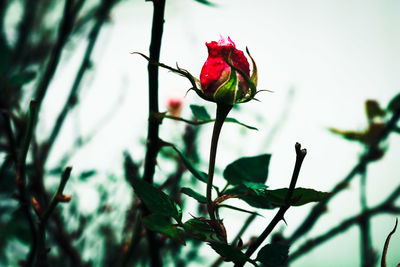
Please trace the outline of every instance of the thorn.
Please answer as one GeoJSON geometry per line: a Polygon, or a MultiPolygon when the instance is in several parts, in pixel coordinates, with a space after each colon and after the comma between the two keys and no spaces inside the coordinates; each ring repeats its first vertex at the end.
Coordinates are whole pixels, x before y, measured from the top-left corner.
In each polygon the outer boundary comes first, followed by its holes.
{"type": "Polygon", "coordinates": [[[282,217],[282,219],[286,225],[287,227],[288,225],[284,217],[282,217]]]}

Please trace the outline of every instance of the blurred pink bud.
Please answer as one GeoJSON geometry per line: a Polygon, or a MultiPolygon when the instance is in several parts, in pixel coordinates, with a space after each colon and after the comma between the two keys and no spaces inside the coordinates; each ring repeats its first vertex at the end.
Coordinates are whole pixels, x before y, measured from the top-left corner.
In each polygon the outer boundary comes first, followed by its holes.
{"type": "Polygon", "coordinates": [[[172,97],[168,99],[167,104],[167,108],[169,113],[173,116],[180,116],[181,108],[182,110],[183,100],[180,98],[176,97],[172,97]]]}

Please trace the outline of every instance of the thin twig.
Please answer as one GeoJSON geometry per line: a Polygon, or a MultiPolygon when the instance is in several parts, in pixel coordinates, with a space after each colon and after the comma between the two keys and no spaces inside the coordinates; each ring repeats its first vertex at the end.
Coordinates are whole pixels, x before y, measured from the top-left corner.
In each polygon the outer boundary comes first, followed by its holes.
{"type": "Polygon", "coordinates": [[[20,23],[18,27],[18,36],[14,52],[14,64],[18,64],[20,60],[24,56],[24,52],[26,49],[27,40],[29,40],[29,37],[32,31],[32,27],[34,26],[34,21],[38,4],[39,4],[39,1],[35,0],[30,0],[26,1],[26,6],[23,7],[24,12],[20,23]]]}
{"type": "Polygon", "coordinates": [[[326,199],[319,202],[313,207],[311,211],[306,218],[302,223],[293,233],[288,239],[289,243],[293,244],[298,238],[302,236],[310,230],[318,220],[322,214],[326,211],[328,202],[333,198],[339,193],[346,188],[352,179],[364,169],[365,169],[368,164],[374,160],[375,149],[379,143],[386,139],[389,134],[395,128],[400,116],[400,110],[397,110],[386,124],[384,129],[371,145],[369,150],[361,157],[359,161],[354,168],[350,171],[348,175],[337,184],[334,187],[330,192],[330,196],[326,199]]]}
{"type": "Polygon", "coordinates": [[[58,36],[55,46],[52,52],[44,73],[40,81],[35,93],[35,98],[38,102],[38,109],[39,111],[42,103],[48,87],[53,77],[56,70],[61,57],[61,53],[68,38],[72,30],[75,18],[77,14],[72,12],[73,8],[73,0],[65,0],[65,3],[63,15],[60,25],[59,29],[58,36]]]}
{"type": "MultiPolygon", "coordinates": [[[[306,149],[301,149],[301,145],[297,142],[295,146],[296,154],[296,160],[294,169],[289,188],[287,194],[285,198],[285,205],[281,206],[274,218],[272,220],[260,236],[252,243],[250,245],[248,249],[245,254],[249,257],[252,255],[268,236],[272,231],[278,223],[279,221],[284,220],[284,215],[291,205],[292,196],[296,185],[302,164],[307,152],[306,149]]],[[[238,264],[235,266],[243,266],[238,264]]]]}
{"type": "MultiPolygon", "coordinates": [[[[361,266],[366,267],[370,267],[374,266],[375,262],[375,258],[373,250],[371,243],[370,222],[370,218],[362,216],[360,217],[359,226],[361,234],[360,233],[361,252],[360,254],[361,266]]],[[[361,211],[368,209],[367,202],[366,186],[367,170],[365,166],[365,169],[360,171],[361,176],[360,183],[360,199],[361,211]]]]}
{"type": "Polygon", "coordinates": [[[20,153],[16,165],[16,183],[19,194],[19,199],[21,207],[28,222],[31,234],[32,241],[26,262],[26,266],[32,266],[37,247],[37,234],[38,234],[35,223],[33,217],[31,213],[31,204],[26,187],[26,159],[29,148],[35,128],[38,109],[37,108],[37,101],[31,101],[30,104],[28,116],[28,122],[25,135],[20,153]]]}
{"type": "Polygon", "coordinates": [[[90,65],[91,56],[101,29],[107,18],[113,6],[117,1],[115,0],[103,0],[98,8],[96,19],[96,23],[94,24],[92,29],[88,36],[89,40],[87,45],[86,50],[79,69],[76,75],[67,100],[57,118],[56,122],[48,139],[46,142],[47,143],[47,147],[45,151],[42,155],[42,161],[45,162],[50,150],[56,139],[68,114],[69,111],[73,108],[77,101],[80,85],[86,71],[90,65]]]}
{"type": "Polygon", "coordinates": [[[354,225],[359,224],[361,218],[365,217],[370,218],[378,214],[384,213],[395,214],[400,214],[400,207],[395,207],[394,202],[399,198],[400,194],[400,186],[398,186],[384,202],[374,208],[367,209],[359,214],[344,220],[339,224],[337,226],[333,227],[325,233],[318,236],[303,243],[297,250],[290,254],[289,261],[293,261],[310,251],[316,247],[348,229],[354,225]]]}
{"type": "MultiPolygon", "coordinates": [[[[51,201],[49,205],[39,220],[38,233],[38,254],[37,258],[38,266],[49,266],[47,260],[47,250],[45,244],[46,228],[47,222],[54,210],[57,204],[64,201],[63,191],[71,173],[72,167],[67,167],[63,173],[61,179],[59,186],[51,201]]],[[[69,200],[69,197],[64,200],[69,200]]]]}

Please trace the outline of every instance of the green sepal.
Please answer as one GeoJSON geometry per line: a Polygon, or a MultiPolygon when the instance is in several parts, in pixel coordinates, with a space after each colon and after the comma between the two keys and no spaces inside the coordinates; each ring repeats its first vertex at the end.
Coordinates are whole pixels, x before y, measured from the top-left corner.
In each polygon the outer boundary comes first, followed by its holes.
{"type": "Polygon", "coordinates": [[[254,86],[255,89],[257,87],[258,79],[258,74],[257,67],[255,61],[251,55],[247,47],[246,46],[246,51],[250,58],[252,62],[253,71],[251,75],[250,80],[254,86]]]}
{"type": "Polygon", "coordinates": [[[245,98],[240,99],[236,99],[235,103],[242,103],[247,102],[253,99],[254,99],[255,96],[257,92],[257,78],[258,80],[257,72],[257,68],[255,64],[255,62],[251,56],[248,49],[246,47],[246,51],[250,57],[252,61],[253,65],[253,73],[250,78],[243,70],[242,70],[233,65],[233,63],[228,60],[224,60],[231,68],[232,69],[240,74],[245,80],[249,86],[250,91],[251,92],[244,97],[245,98]]]}
{"type": "Polygon", "coordinates": [[[235,71],[231,69],[230,71],[230,75],[229,79],[219,86],[215,92],[213,97],[216,102],[219,103],[223,103],[228,105],[232,105],[235,104],[236,100],[237,86],[237,76],[235,71]]]}
{"type": "Polygon", "coordinates": [[[145,55],[139,52],[132,52],[132,54],[137,54],[145,58],[148,62],[152,64],[169,70],[179,75],[187,78],[190,82],[192,86],[193,87],[188,90],[194,90],[199,96],[205,100],[213,102],[215,102],[212,97],[207,97],[200,88],[201,88],[199,79],[198,79],[189,73],[188,71],[177,66],[177,68],[174,68],[165,64],[161,63],[151,59],[145,55]]]}

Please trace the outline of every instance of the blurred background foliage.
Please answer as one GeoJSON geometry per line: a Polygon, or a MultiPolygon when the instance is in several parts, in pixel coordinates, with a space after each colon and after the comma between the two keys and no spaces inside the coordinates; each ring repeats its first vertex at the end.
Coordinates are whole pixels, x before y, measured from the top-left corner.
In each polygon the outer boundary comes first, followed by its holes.
{"type": "MultiPolygon", "coordinates": [[[[19,200],[15,178],[16,163],[21,152],[27,126],[29,101],[34,98],[38,103],[39,119],[27,159],[28,192],[43,206],[47,206],[67,164],[74,167],[65,192],[73,196],[71,202],[57,206],[48,225],[49,266],[130,266],[147,263],[147,243],[134,234],[142,227],[136,211],[141,204],[134,196],[127,173],[141,178],[145,147],[145,129],[147,120],[146,69],[144,63],[128,53],[148,50],[151,21],[151,4],[144,1],[90,0],[1,0],[0,8],[0,265],[9,266],[23,265],[33,238],[19,200]]],[[[238,46],[249,46],[260,68],[260,84],[275,92],[260,96],[261,103],[240,107],[233,111],[237,118],[260,129],[257,134],[235,125],[227,126],[225,134],[230,137],[222,140],[220,166],[224,166],[238,157],[273,151],[270,187],[286,187],[291,166],[292,144],[299,139],[314,155],[304,170],[305,176],[302,185],[329,191],[361,157],[381,125],[388,121],[394,109],[386,108],[400,86],[398,76],[400,57],[398,50],[400,21],[394,12],[400,8],[398,3],[374,4],[355,1],[345,4],[324,7],[314,1],[304,1],[303,6],[287,0],[275,5],[270,1],[199,1],[172,1],[168,3],[161,61],[178,62],[181,67],[199,70],[206,57],[204,42],[218,38],[218,34],[233,34],[238,46]],[[328,129],[350,140],[361,142],[362,146],[354,146],[330,135],[328,129]],[[342,30],[351,19],[357,22],[346,31],[342,30]],[[367,120],[364,125],[364,100],[373,99],[366,103],[367,120]],[[320,21],[327,23],[312,29],[320,21]],[[359,30],[368,27],[371,32],[359,30]]],[[[204,190],[186,169],[175,153],[163,148],[158,159],[155,183],[195,216],[206,215],[205,208],[179,194],[180,186],[204,190]]],[[[371,183],[366,194],[372,198],[370,205],[380,203],[398,184],[398,159],[399,135],[376,148],[377,167],[371,171],[371,183]]],[[[176,144],[191,161],[206,170],[210,126],[195,127],[172,121],[164,121],[160,128],[163,138],[176,144]]],[[[333,266],[359,264],[359,257],[352,251],[360,249],[357,241],[349,244],[348,240],[358,240],[354,231],[335,243],[330,243],[305,259],[294,262],[293,266],[320,266],[328,261],[333,266]]],[[[199,265],[210,264],[218,257],[209,258],[211,249],[193,240],[185,247],[164,238],[163,258],[171,265],[186,266],[190,261],[199,265]]],[[[339,222],[338,217],[343,218],[359,210],[358,197],[357,185],[349,185],[346,196],[332,205],[321,228],[315,228],[311,234],[318,234],[339,222]]],[[[184,98],[188,85],[170,73],[160,73],[160,90],[162,109],[167,110],[166,102],[176,94],[183,99],[182,115],[191,116],[188,103],[199,102],[190,94],[184,98]]],[[[393,215],[372,221],[372,245],[379,256],[386,235],[392,229],[393,215]]],[[[286,233],[291,234],[310,209],[302,208],[286,217],[289,227],[286,233]]],[[[232,211],[223,214],[227,218],[234,218],[229,226],[233,235],[247,218],[232,211]]],[[[400,246],[400,238],[394,234],[387,262],[395,264],[400,260],[394,253],[400,246]]],[[[265,223],[265,218],[258,218],[245,236],[246,240],[258,233],[265,223]]],[[[262,212],[268,220],[271,214],[262,212]]]]}

